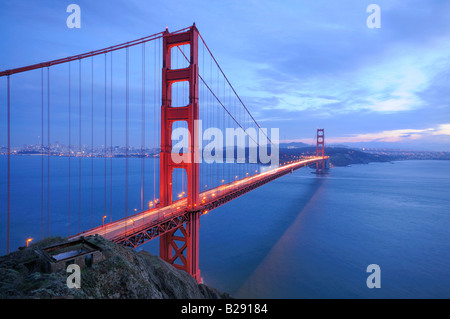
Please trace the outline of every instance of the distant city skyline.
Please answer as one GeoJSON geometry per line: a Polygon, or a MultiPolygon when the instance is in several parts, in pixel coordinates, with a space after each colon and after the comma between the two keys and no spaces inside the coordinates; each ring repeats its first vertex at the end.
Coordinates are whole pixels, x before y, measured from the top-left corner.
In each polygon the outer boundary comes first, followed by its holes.
{"type": "MultiPolygon", "coordinates": [[[[154,2],[136,0],[108,2],[76,1],[81,9],[81,28],[68,28],[66,24],[68,2],[19,0],[0,3],[0,33],[5,44],[0,53],[0,71],[83,53],[121,43],[162,31],[167,27],[172,31],[186,27],[195,23],[238,93],[261,126],[280,128],[280,142],[298,141],[312,144],[316,128],[325,128],[325,142],[358,147],[380,147],[419,150],[450,151],[450,9],[450,2],[438,1],[363,1],[355,0],[342,2],[321,0],[317,1],[193,1],[183,2],[168,0],[156,8],[154,2]],[[381,9],[381,28],[368,28],[366,21],[370,14],[366,8],[375,2],[381,9]]],[[[30,122],[14,128],[13,144],[22,145],[20,134],[30,128],[30,122]]],[[[5,113],[3,109],[0,113],[0,145],[5,145],[5,113]]],[[[4,102],[6,78],[0,79],[0,97],[4,102]]],[[[15,109],[13,104],[12,117],[27,111],[27,107],[15,109]]],[[[31,137],[37,141],[38,134],[29,131],[27,143],[32,144],[31,137]]],[[[139,145],[139,141],[132,141],[132,145],[139,145]]]]}

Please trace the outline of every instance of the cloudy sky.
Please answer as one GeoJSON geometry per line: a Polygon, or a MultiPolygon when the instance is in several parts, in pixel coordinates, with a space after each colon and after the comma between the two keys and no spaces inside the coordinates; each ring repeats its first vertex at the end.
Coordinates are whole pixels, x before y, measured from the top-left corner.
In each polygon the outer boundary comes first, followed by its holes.
{"type": "Polygon", "coordinates": [[[288,141],[312,142],[316,128],[325,128],[326,142],[364,147],[384,147],[450,151],[450,1],[432,0],[358,0],[340,1],[324,0],[270,1],[254,0],[140,1],[136,0],[110,1],[69,1],[3,0],[0,4],[0,33],[2,40],[0,55],[0,70],[9,69],[77,54],[132,40],[164,30],[177,30],[195,23],[233,85],[261,126],[280,128],[280,139],[288,141]],[[72,2],[81,7],[81,29],[68,29],[66,8],[72,2]],[[381,28],[367,28],[367,8],[373,2],[381,8],[381,28]]]}

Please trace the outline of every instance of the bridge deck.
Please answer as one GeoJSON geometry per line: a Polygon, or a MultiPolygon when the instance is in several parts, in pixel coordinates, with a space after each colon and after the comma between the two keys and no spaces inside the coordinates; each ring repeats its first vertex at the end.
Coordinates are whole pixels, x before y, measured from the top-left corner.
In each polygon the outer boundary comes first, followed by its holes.
{"type": "Polygon", "coordinates": [[[76,239],[82,236],[86,236],[98,234],[110,240],[133,248],[138,246],[173,229],[178,227],[188,221],[189,215],[192,211],[198,211],[204,214],[224,204],[229,201],[273,180],[289,173],[292,171],[327,159],[329,157],[326,156],[322,157],[311,157],[304,159],[276,168],[230,183],[215,188],[204,192],[200,193],[200,207],[191,209],[187,207],[187,201],[185,198],[175,201],[171,205],[163,207],[156,207],[104,225],[83,232],[72,236],[68,239],[76,239]]]}

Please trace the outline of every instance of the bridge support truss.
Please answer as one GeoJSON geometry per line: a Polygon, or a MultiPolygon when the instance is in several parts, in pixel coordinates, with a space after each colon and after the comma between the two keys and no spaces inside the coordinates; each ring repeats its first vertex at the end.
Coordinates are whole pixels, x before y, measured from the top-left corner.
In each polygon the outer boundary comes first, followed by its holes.
{"type": "Polygon", "coordinates": [[[163,39],[162,101],[161,114],[161,142],[160,165],[160,200],[161,206],[166,206],[171,204],[173,200],[172,187],[174,169],[179,168],[186,171],[187,179],[187,200],[189,213],[186,224],[164,234],[160,238],[160,257],[177,268],[185,271],[191,275],[199,282],[201,281],[199,266],[199,222],[200,214],[196,209],[199,203],[199,190],[198,129],[197,125],[199,117],[198,94],[198,31],[194,24],[187,32],[171,33],[166,30],[163,39]],[[182,161],[178,163],[174,162],[172,155],[172,126],[175,121],[186,121],[190,135],[189,139],[188,152],[182,155],[182,161]],[[189,85],[189,105],[178,107],[172,107],[172,83],[187,81],[189,85]],[[171,69],[171,49],[176,49],[181,45],[190,45],[190,63],[188,67],[180,69],[171,69]]]}

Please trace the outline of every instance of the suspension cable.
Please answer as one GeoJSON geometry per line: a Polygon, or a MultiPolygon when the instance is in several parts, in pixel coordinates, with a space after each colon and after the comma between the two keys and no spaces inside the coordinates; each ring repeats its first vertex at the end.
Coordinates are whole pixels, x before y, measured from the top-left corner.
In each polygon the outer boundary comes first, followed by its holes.
{"type": "MultiPolygon", "coordinates": [[[[230,112],[213,91],[210,87],[205,81],[201,75],[200,74],[198,75],[200,79],[208,89],[217,101],[225,110],[228,114],[233,120],[244,132],[246,134],[258,145],[259,145],[258,142],[253,139],[245,130],[242,126],[230,112]]],[[[177,47],[181,52],[188,62],[189,60],[185,54],[183,53],[179,47],[178,45],[177,47]]],[[[207,47],[208,51],[210,50],[207,47]]]]}
{"type": "MultiPolygon", "coordinates": [[[[242,105],[245,109],[256,125],[260,128],[260,126],[251,114],[248,109],[243,102],[237,93],[225,74],[215,58],[211,51],[207,45],[205,41],[201,35],[199,31],[198,34],[202,41],[204,45],[207,49],[214,61],[226,80],[233,91],[239,100],[242,105]]],[[[269,137],[264,133],[266,132],[262,131],[263,133],[272,145],[271,139],[270,141],[269,137]]]]}

